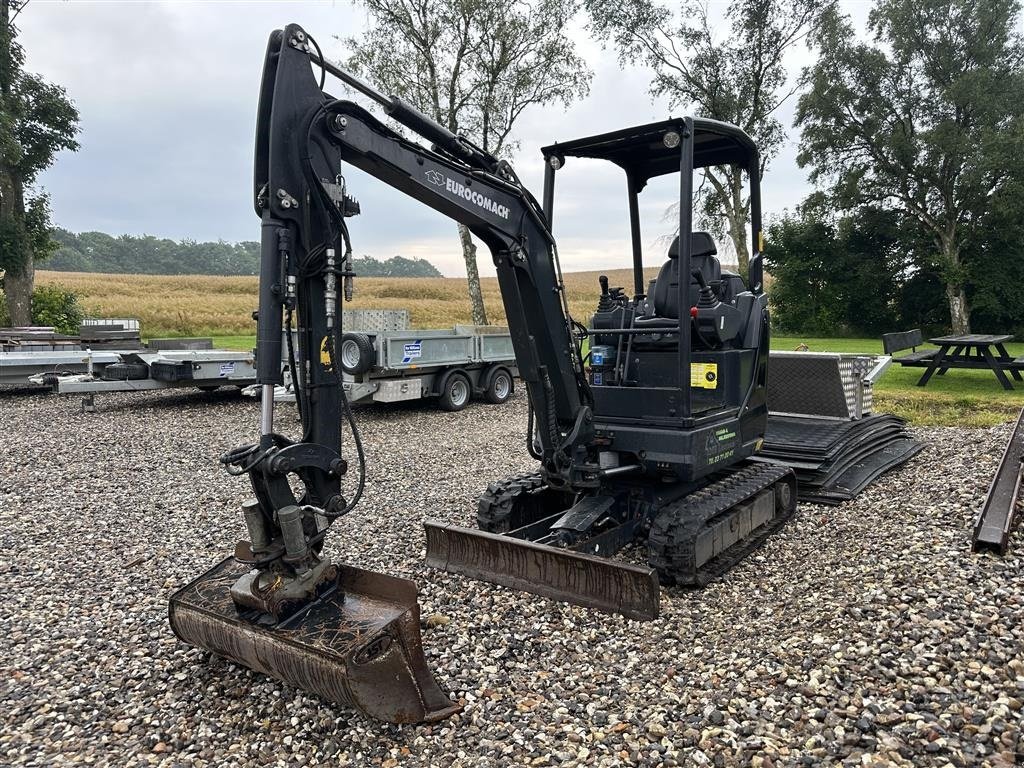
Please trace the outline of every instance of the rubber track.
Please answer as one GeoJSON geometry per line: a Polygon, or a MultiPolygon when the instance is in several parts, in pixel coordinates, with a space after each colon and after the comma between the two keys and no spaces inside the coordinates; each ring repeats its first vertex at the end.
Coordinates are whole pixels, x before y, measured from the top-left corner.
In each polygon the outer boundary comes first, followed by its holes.
{"type": "Polygon", "coordinates": [[[545,487],[545,482],[539,471],[514,476],[505,480],[490,484],[478,500],[477,523],[481,530],[492,533],[504,533],[511,530],[510,520],[516,499],[522,496],[539,490],[545,487]]]}
{"type": "Polygon", "coordinates": [[[703,585],[722,575],[760,545],[786,522],[796,509],[796,493],[792,497],[792,509],[779,514],[754,531],[754,535],[738,542],[699,568],[695,567],[694,544],[705,525],[737,505],[788,477],[795,479],[792,470],[782,466],[756,464],[743,467],[666,507],[655,516],[648,539],[650,565],[657,569],[662,584],[680,584],[703,585]]]}

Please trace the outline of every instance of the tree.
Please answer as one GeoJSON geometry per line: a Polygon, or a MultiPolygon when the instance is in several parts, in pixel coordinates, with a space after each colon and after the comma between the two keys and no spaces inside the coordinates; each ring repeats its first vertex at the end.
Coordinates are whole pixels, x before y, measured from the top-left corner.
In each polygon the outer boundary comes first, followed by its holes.
{"type": "Polygon", "coordinates": [[[16,41],[17,30],[13,22],[28,1],[0,0],[0,270],[5,271],[4,284],[10,320],[14,325],[30,325],[35,260],[51,253],[54,248],[50,236],[48,197],[42,192],[31,192],[39,172],[51,165],[60,149],[77,149],[78,114],[62,87],[46,83],[40,76],[24,72],[24,51],[16,41]]]}
{"type": "Polygon", "coordinates": [[[802,129],[801,166],[811,166],[811,180],[825,184],[837,206],[849,209],[865,203],[901,211],[928,232],[932,246],[927,265],[941,275],[954,333],[970,332],[970,309],[968,300],[969,266],[965,261],[965,245],[972,232],[977,233],[994,197],[1024,169],[1024,71],[1024,47],[1013,27],[1020,11],[1017,0],[880,0],[868,18],[873,42],[859,42],[848,19],[832,11],[813,37],[821,57],[802,76],[808,91],[799,99],[797,123],[802,129]]]}
{"type": "MultiPolygon", "coordinates": [[[[655,0],[585,0],[596,38],[614,43],[622,62],[642,63],[653,69],[652,97],[666,97],[672,107],[679,106],[702,116],[737,124],[760,146],[761,174],[785,141],[785,130],[775,115],[780,107],[796,90],[787,86],[788,73],[782,63],[786,52],[805,38],[831,0],[732,0],[726,12],[730,32],[719,40],[709,20],[707,4],[680,4],[679,14],[655,0]]],[[[743,193],[742,170],[736,166],[724,166],[705,169],[697,203],[706,227],[724,236],[723,223],[735,249],[741,273],[746,274],[749,255],[747,239],[749,200],[743,193]]]]}
{"type": "MultiPolygon", "coordinates": [[[[352,53],[350,65],[391,95],[401,97],[453,132],[462,134],[492,154],[506,156],[517,148],[511,132],[527,107],[555,103],[566,105],[588,93],[591,74],[564,30],[576,11],[575,0],[512,0],[505,2],[479,0],[361,0],[369,15],[369,25],[362,39],[349,38],[345,42],[352,53]]],[[[465,262],[474,323],[487,325],[473,240],[467,227],[458,225],[459,236],[465,262]]]]}
{"type": "Polygon", "coordinates": [[[896,329],[900,324],[903,292],[907,277],[913,273],[913,255],[904,242],[900,217],[892,211],[869,208],[858,209],[853,215],[837,219],[828,215],[820,200],[812,197],[799,208],[796,216],[785,215],[768,227],[766,266],[772,278],[769,294],[777,324],[786,331],[806,334],[829,335],[854,333],[876,335],[896,329]]]}

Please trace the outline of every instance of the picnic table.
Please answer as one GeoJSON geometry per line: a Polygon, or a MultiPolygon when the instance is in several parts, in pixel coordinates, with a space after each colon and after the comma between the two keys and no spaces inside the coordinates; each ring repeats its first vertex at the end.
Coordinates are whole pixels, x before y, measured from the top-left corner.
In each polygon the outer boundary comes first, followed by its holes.
{"type": "Polygon", "coordinates": [[[1007,372],[1018,382],[1024,381],[1020,372],[1024,365],[1024,358],[1016,360],[1006,351],[1005,343],[1012,340],[1013,335],[966,334],[945,336],[929,339],[930,343],[939,347],[936,353],[928,358],[927,368],[918,382],[918,386],[926,386],[933,374],[944,375],[951,368],[980,369],[991,369],[1005,390],[1013,390],[1013,385],[1007,376],[1007,372]]]}

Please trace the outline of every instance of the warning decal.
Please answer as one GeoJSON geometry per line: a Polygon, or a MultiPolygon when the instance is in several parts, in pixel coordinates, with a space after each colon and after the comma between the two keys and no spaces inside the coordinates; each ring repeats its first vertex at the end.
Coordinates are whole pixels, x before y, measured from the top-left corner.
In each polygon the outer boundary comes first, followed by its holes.
{"type": "Polygon", "coordinates": [[[690,386],[695,388],[716,389],[718,385],[717,363],[691,363],[690,386]]]}

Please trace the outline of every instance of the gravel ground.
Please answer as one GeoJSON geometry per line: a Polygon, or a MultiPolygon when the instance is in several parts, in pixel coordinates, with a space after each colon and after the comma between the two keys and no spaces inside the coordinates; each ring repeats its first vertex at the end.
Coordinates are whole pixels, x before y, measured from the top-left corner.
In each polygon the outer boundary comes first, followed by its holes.
{"type": "Polygon", "coordinates": [[[660,620],[635,623],[434,571],[423,566],[423,516],[471,525],[476,494],[490,481],[531,466],[522,442],[526,402],[520,393],[506,406],[475,405],[455,415],[420,406],[360,408],[371,468],[362,508],[339,523],[327,550],[355,564],[416,579],[424,617],[435,618],[423,632],[429,663],[442,687],[466,704],[462,714],[434,726],[395,727],[374,722],[177,642],[166,623],[167,596],[230,551],[243,530],[238,505],[247,496],[245,480],[225,477],[215,458],[224,450],[254,438],[257,405],[227,393],[113,395],[100,398],[100,413],[80,415],[77,398],[0,392],[4,449],[0,458],[1,634],[3,646],[1,765],[209,765],[500,766],[509,765],[1012,765],[1022,760],[1021,703],[1024,698],[1024,539],[1018,534],[1006,559],[969,554],[968,533],[1008,435],[1008,426],[988,430],[918,429],[928,448],[910,464],[839,509],[804,505],[784,530],[721,581],[701,591],[663,590],[660,620]]]}

